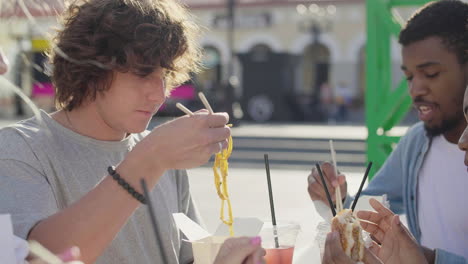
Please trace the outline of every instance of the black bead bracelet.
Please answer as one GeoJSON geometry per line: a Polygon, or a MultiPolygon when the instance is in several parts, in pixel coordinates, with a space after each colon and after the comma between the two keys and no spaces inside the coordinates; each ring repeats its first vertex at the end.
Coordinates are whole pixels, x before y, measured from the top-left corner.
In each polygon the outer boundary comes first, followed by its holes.
{"type": "Polygon", "coordinates": [[[127,182],[118,174],[113,166],[109,166],[108,168],[108,172],[117,183],[125,189],[130,195],[143,204],[146,204],[146,200],[145,196],[139,193],[127,182]]]}

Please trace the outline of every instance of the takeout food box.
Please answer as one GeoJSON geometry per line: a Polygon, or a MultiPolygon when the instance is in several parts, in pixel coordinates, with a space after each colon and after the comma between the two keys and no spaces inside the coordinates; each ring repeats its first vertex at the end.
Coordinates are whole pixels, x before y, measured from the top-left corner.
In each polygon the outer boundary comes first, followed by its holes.
{"type": "MultiPolygon", "coordinates": [[[[192,246],[195,264],[209,264],[213,263],[222,244],[229,236],[229,228],[223,222],[218,226],[214,234],[211,234],[189,218],[184,213],[175,213],[173,217],[177,226],[187,238],[191,242],[192,246]]],[[[257,236],[260,232],[263,226],[263,221],[256,218],[234,218],[234,222],[233,226],[234,230],[234,234],[236,237],[243,236],[257,236]]]]}

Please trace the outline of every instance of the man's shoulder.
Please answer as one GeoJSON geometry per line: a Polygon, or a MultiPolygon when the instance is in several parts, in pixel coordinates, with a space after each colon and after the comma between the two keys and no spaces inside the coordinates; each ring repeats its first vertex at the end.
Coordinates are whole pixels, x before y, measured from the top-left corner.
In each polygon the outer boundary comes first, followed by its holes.
{"type": "Polygon", "coordinates": [[[4,127],[0,129],[0,159],[7,159],[15,157],[23,156],[30,152],[31,155],[33,142],[40,140],[41,136],[40,137],[41,131],[40,126],[32,119],[27,119],[14,124],[4,127]]]}
{"type": "Polygon", "coordinates": [[[412,156],[420,153],[429,142],[429,138],[427,137],[423,122],[419,122],[409,128],[407,132],[400,140],[397,147],[397,153],[402,154],[407,158],[410,157],[408,155],[412,156]]]}

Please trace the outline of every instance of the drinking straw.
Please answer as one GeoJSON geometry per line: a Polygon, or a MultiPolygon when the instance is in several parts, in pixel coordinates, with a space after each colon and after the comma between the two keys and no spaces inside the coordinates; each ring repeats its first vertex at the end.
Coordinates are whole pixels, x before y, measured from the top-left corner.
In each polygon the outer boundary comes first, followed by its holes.
{"type": "Polygon", "coordinates": [[[206,97],[203,93],[204,92],[199,92],[198,95],[200,99],[204,105],[207,110],[208,110],[210,114],[213,114],[214,113],[213,110],[206,97]]]}
{"type": "Polygon", "coordinates": [[[270,205],[272,221],[275,244],[275,248],[279,248],[279,243],[276,226],[277,225],[276,220],[274,205],[274,204],[271,181],[269,163],[268,154],[264,154],[265,165],[267,178],[270,205]]]}
{"type": "Polygon", "coordinates": [[[325,181],[322,171],[319,164],[317,163],[316,162],[316,167],[321,178],[324,188],[324,189],[326,193],[327,199],[329,203],[332,213],[333,216],[336,216],[336,212],[331,198],[330,194],[325,181]]]}
{"type": "Polygon", "coordinates": [[[183,105],[181,103],[177,103],[176,106],[178,108],[186,114],[190,116],[194,116],[194,113],[187,108],[183,105]]]}
{"type": "Polygon", "coordinates": [[[142,178],[140,181],[147,203],[148,213],[149,213],[153,229],[156,241],[156,247],[160,247],[163,261],[163,263],[169,263],[167,258],[166,253],[162,247],[163,243],[159,234],[157,227],[155,214],[153,208],[151,197],[149,193],[145,179],[142,178]]]}
{"type": "Polygon", "coordinates": [[[355,198],[355,199],[352,205],[351,210],[354,211],[356,205],[361,193],[363,187],[368,177],[368,175],[373,164],[374,163],[370,162],[369,163],[366,170],[360,186],[355,198]]]}

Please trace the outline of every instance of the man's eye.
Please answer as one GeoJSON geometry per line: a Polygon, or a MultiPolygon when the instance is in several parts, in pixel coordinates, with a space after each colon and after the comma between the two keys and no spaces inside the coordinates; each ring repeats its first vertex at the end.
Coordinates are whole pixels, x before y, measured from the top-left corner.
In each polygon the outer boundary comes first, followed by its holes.
{"type": "Polygon", "coordinates": [[[409,81],[411,81],[413,78],[413,76],[406,76],[406,80],[409,81]]]}
{"type": "Polygon", "coordinates": [[[429,78],[434,78],[438,76],[439,74],[439,72],[437,72],[433,74],[427,74],[425,75],[429,78]]]}

